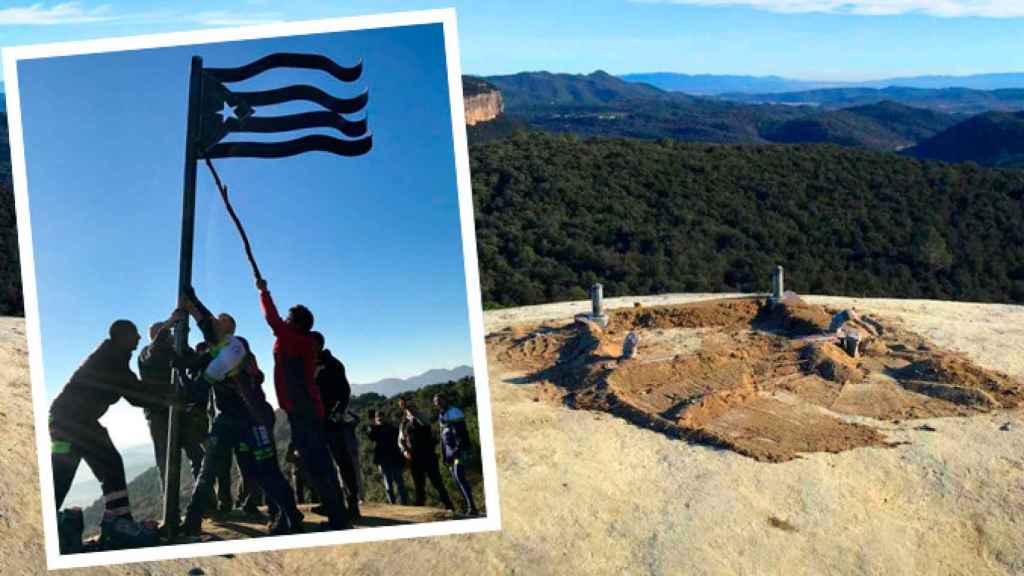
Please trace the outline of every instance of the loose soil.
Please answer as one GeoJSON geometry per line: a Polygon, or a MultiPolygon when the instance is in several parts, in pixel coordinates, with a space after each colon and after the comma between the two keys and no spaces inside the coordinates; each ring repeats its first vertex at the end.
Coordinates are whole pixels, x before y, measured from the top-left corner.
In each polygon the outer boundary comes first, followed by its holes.
{"type": "Polygon", "coordinates": [[[573,407],[606,411],[669,435],[714,445],[763,461],[782,462],[810,452],[840,452],[862,446],[891,446],[879,429],[863,418],[886,421],[967,415],[1024,406],[1024,386],[1020,381],[977,365],[961,355],[942,350],[920,337],[878,317],[853,315],[839,327],[832,321],[840,311],[808,304],[795,297],[773,306],[762,298],[721,299],[678,305],[630,308],[611,311],[606,329],[583,319],[567,324],[511,329],[493,334],[487,339],[504,365],[530,372],[527,382],[542,382],[562,392],[561,401],[573,407]],[[640,336],[639,356],[627,359],[620,358],[623,340],[630,331],[640,336]],[[834,329],[857,333],[861,340],[858,354],[850,356],[834,329]]]}

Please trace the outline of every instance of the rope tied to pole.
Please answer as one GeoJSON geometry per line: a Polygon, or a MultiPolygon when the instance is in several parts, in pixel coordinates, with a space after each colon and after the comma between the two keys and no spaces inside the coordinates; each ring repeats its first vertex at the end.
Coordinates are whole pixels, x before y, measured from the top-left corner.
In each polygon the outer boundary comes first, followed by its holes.
{"type": "Polygon", "coordinates": [[[254,275],[257,280],[262,280],[262,276],[253,255],[249,240],[242,224],[229,200],[227,187],[222,182],[217,171],[209,158],[204,158],[205,162],[214,178],[214,179],[226,208],[236,227],[242,239],[247,257],[252,268],[254,275]]]}

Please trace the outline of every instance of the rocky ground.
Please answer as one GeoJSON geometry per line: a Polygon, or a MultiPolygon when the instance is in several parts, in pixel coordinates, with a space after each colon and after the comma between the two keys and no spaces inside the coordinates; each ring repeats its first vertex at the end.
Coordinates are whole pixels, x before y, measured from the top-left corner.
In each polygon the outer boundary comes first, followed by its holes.
{"type": "MultiPolygon", "coordinates": [[[[75,571],[94,574],[184,574],[197,567],[207,574],[260,574],[264,573],[353,574],[495,573],[508,574],[618,573],[685,574],[1022,574],[1024,570],[1024,415],[1020,410],[995,410],[970,416],[903,420],[862,420],[885,436],[886,445],[854,448],[837,453],[811,453],[778,463],[764,462],[730,451],[672,438],[606,412],[572,409],[554,401],[561,393],[554,385],[503,365],[492,352],[489,365],[503,532],[419,539],[75,571]]],[[[44,570],[36,463],[22,322],[0,321],[0,351],[7,360],[0,375],[5,393],[0,400],[0,432],[5,439],[3,464],[0,468],[0,574],[34,574],[44,570]]],[[[806,297],[806,301],[882,316],[946,349],[961,352],[979,366],[1024,379],[1024,307],[962,303],[806,297]]],[[[568,303],[486,313],[488,334],[513,326],[562,321],[588,309],[588,303],[568,303]]],[[[709,298],[705,294],[610,300],[609,306],[673,304],[709,298]]]]}

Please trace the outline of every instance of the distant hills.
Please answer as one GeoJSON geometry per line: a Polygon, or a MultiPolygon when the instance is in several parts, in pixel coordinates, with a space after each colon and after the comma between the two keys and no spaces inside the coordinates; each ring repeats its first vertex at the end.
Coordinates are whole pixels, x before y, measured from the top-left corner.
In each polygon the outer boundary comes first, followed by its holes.
{"type": "MultiPolygon", "coordinates": [[[[153,446],[149,443],[125,448],[119,449],[124,465],[127,478],[133,478],[155,465],[155,458],[153,446]]],[[[97,494],[101,493],[99,481],[88,472],[83,471],[78,474],[65,500],[65,507],[76,505],[84,507],[95,500],[97,494]]]]}
{"type": "Polygon", "coordinates": [[[931,136],[956,124],[958,120],[949,114],[910,106],[889,100],[884,100],[879,102],[851,107],[843,109],[844,113],[852,114],[860,117],[872,119],[911,142],[917,142],[931,136]]]}
{"type": "Polygon", "coordinates": [[[907,152],[917,157],[940,160],[954,163],[971,161],[981,165],[1014,168],[1024,168],[1024,112],[1009,113],[1001,112],[988,112],[971,118],[923,141],[907,152]]]}
{"type": "Polygon", "coordinates": [[[906,148],[949,127],[956,122],[955,118],[938,112],[923,110],[888,101],[841,110],[822,109],[817,107],[735,102],[664,91],[649,85],[629,82],[601,71],[586,75],[554,74],[547,72],[528,72],[507,76],[488,77],[487,81],[502,91],[507,114],[536,129],[587,136],[621,136],[648,139],[669,138],[686,141],[724,143],[831,143],[849,146],[891,150],[906,148]]]}
{"type": "Polygon", "coordinates": [[[390,397],[401,393],[420,389],[429,385],[454,381],[473,376],[473,370],[471,366],[462,365],[451,369],[433,369],[407,379],[389,378],[369,383],[352,385],[352,392],[353,396],[370,393],[379,394],[386,397],[390,397]]]}
{"type": "Polygon", "coordinates": [[[590,74],[568,74],[545,72],[526,72],[510,75],[485,77],[487,81],[501,89],[507,109],[521,109],[536,106],[592,106],[632,100],[674,100],[687,99],[684,95],[670,93],[649,85],[624,81],[603,71],[598,70],[590,74]]]}
{"type": "MultiPolygon", "coordinates": [[[[505,102],[505,114],[468,130],[471,142],[482,143],[532,129],[590,137],[623,137],[653,140],[668,138],[681,141],[727,144],[831,144],[901,153],[951,162],[973,161],[984,166],[1020,168],[1020,110],[1024,110],[1024,88],[980,90],[970,88],[864,87],[825,88],[793,92],[744,94],[736,92],[707,97],[663,90],[651,84],[631,82],[599,70],[588,75],[532,72],[490,77],[483,81],[500,90],[505,102]]],[[[1024,80],[1024,73],[968,77],[974,85],[1001,86],[1024,80]]],[[[748,77],[713,77],[723,87],[750,86],[748,77]]],[[[938,85],[957,77],[920,77],[917,84],[938,85]]],[[[759,78],[780,88],[788,80],[778,77],[759,78]]]]}
{"type": "Polygon", "coordinates": [[[762,126],[760,133],[767,141],[778,143],[827,143],[884,150],[902,149],[931,136],[957,123],[954,117],[934,111],[918,109],[893,102],[886,102],[831,111],[812,112],[797,118],[775,123],[767,123],[762,126]]]}
{"type": "Polygon", "coordinates": [[[831,88],[781,93],[728,93],[717,95],[721,99],[750,104],[778,104],[811,106],[833,109],[872,104],[886,101],[953,114],[970,115],[992,110],[1009,111],[1024,109],[1024,89],[1003,89],[987,91],[964,88],[949,88],[933,89],[902,87],[877,88],[859,87],[831,88]]]}
{"type": "Polygon", "coordinates": [[[813,90],[825,88],[876,88],[899,87],[929,89],[962,88],[977,90],[994,90],[1012,88],[1024,88],[1024,73],[1003,73],[960,76],[942,75],[900,77],[862,82],[830,82],[797,80],[776,76],[698,74],[694,75],[666,72],[624,74],[620,77],[624,80],[648,84],[667,91],[677,91],[701,95],[716,95],[730,93],[755,93],[766,94],[813,90]]]}
{"type": "Polygon", "coordinates": [[[624,74],[619,77],[626,81],[648,84],[663,90],[681,92],[697,95],[715,95],[725,93],[769,93],[788,92],[835,86],[833,84],[797,80],[774,76],[723,75],[707,74],[698,74],[694,75],[666,72],[624,74]]]}

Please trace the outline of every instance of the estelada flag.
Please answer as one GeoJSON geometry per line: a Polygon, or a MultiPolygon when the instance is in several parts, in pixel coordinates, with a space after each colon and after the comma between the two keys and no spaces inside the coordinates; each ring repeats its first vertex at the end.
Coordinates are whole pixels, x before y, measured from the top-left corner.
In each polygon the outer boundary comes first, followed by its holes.
{"type": "Polygon", "coordinates": [[[368,101],[367,90],[352,98],[335,97],[312,85],[293,85],[264,91],[238,92],[229,90],[225,84],[246,80],[272,68],[297,68],[321,70],[346,83],[356,81],[362,74],[362,62],[350,67],[344,67],[321,55],[308,54],[276,53],[237,68],[203,68],[202,73],[202,92],[198,146],[198,158],[252,157],[269,158],[284,157],[311,151],[322,151],[347,156],[357,156],[367,153],[372,147],[372,136],[368,132],[366,118],[351,121],[344,116],[363,111],[368,101]],[[274,133],[311,128],[323,128],[345,137],[315,134],[278,142],[222,142],[230,133],[274,133]],[[321,106],[320,110],[280,116],[257,116],[254,107],[286,103],[293,101],[307,101],[321,106]]]}

